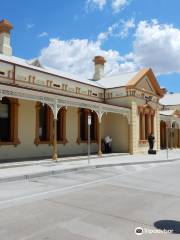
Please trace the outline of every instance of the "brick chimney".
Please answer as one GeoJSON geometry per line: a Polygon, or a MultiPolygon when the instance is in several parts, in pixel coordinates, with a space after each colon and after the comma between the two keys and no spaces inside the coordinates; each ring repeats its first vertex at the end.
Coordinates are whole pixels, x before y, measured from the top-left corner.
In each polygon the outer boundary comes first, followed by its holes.
{"type": "Polygon", "coordinates": [[[1,20],[0,23],[0,53],[5,55],[12,56],[12,49],[10,45],[10,32],[13,27],[7,20],[1,20]]]}
{"type": "Polygon", "coordinates": [[[103,58],[105,57],[99,56],[95,56],[94,60],[93,60],[95,64],[95,72],[93,78],[94,81],[100,80],[103,76],[104,78],[104,63],[107,61],[103,58]]]}

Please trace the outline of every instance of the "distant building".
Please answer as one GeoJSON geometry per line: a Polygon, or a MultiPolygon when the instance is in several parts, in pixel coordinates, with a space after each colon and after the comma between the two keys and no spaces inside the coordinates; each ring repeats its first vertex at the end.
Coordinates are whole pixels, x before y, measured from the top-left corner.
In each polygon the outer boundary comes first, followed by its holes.
{"type": "Polygon", "coordinates": [[[104,75],[105,59],[101,56],[95,56],[94,60],[95,68],[92,80],[84,79],[80,77],[54,69],[49,68],[41,64],[38,59],[32,62],[22,59],[13,56],[10,41],[10,32],[13,26],[7,21],[3,19],[0,23],[0,130],[0,159],[51,156],[55,159],[62,155],[87,154],[88,126],[88,115],[91,115],[92,122],[90,130],[91,136],[91,149],[93,153],[97,153],[101,156],[103,149],[103,139],[108,135],[112,137],[112,151],[117,152],[130,153],[147,152],[148,148],[147,137],[153,131],[156,140],[155,147],[158,151],[160,147],[160,112],[163,119],[167,118],[158,109],[163,108],[159,103],[160,98],[164,96],[164,90],[161,89],[151,69],[143,69],[138,72],[132,72],[115,76],[107,77],[104,75]]]}
{"type": "Polygon", "coordinates": [[[160,101],[161,106],[160,117],[161,115],[160,130],[161,148],[163,149],[168,147],[169,148],[180,148],[180,93],[167,93],[160,101]]]}

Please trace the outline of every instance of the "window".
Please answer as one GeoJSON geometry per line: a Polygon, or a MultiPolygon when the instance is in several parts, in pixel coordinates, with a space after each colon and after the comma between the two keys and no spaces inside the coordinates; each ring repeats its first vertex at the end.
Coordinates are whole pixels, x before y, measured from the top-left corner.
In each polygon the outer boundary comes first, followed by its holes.
{"type": "Polygon", "coordinates": [[[98,130],[97,132],[97,114],[95,112],[91,112],[91,120],[90,133],[91,139],[92,141],[96,141],[98,139],[97,134],[98,130]]]}
{"type": "Polygon", "coordinates": [[[35,144],[37,145],[40,143],[52,143],[52,139],[53,121],[53,114],[49,106],[45,104],[37,103],[36,106],[36,133],[35,144]]]}
{"type": "Polygon", "coordinates": [[[57,140],[58,142],[62,142],[64,144],[67,142],[66,137],[66,110],[65,108],[61,108],[58,113],[57,120],[57,140]]]}
{"type": "Polygon", "coordinates": [[[142,127],[141,128],[142,124],[142,119],[143,115],[141,111],[139,114],[139,132],[140,140],[144,139],[143,138],[143,134],[142,127]]]}
{"type": "Polygon", "coordinates": [[[88,137],[87,134],[88,128],[87,123],[88,111],[84,109],[80,109],[79,118],[80,116],[80,140],[83,141],[87,141],[88,137]]]}
{"type": "Polygon", "coordinates": [[[154,133],[154,114],[151,114],[151,132],[154,133]]]}
{"type": "Polygon", "coordinates": [[[4,97],[0,103],[0,140],[3,142],[10,142],[11,138],[11,115],[11,107],[10,100],[4,97]]]}
{"type": "Polygon", "coordinates": [[[77,141],[78,143],[83,142],[87,142],[88,140],[88,114],[92,115],[91,116],[91,120],[90,133],[91,141],[97,141],[98,139],[98,131],[97,127],[98,127],[97,115],[96,113],[91,111],[87,109],[82,109],[81,107],[78,112],[78,120],[79,118],[78,125],[78,130],[79,128],[78,135],[78,139],[77,141]]]}
{"type": "MultiPolygon", "coordinates": [[[[54,119],[52,111],[48,105],[44,104],[44,107],[41,103],[37,103],[36,106],[36,131],[35,144],[37,145],[41,143],[47,143],[52,144],[53,142],[53,119],[54,119]]],[[[66,110],[67,109],[63,108],[59,110],[57,118],[57,141],[64,144],[67,142],[66,137],[66,110]]]]}
{"type": "Polygon", "coordinates": [[[149,115],[147,114],[145,114],[145,138],[147,141],[148,138],[149,133],[150,135],[149,128],[149,115]]]}
{"type": "Polygon", "coordinates": [[[155,111],[149,106],[141,106],[138,108],[139,112],[139,137],[140,141],[146,141],[148,139],[148,135],[152,132],[153,134],[154,130],[154,119],[155,111]]]}
{"type": "Polygon", "coordinates": [[[44,105],[41,104],[40,106],[39,113],[39,137],[40,141],[46,141],[50,140],[50,120],[51,122],[49,111],[50,113],[49,108],[47,105],[42,106],[44,105]]]}
{"type": "Polygon", "coordinates": [[[12,144],[15,146],[20,143],[19,139],[18,138],[18,109],[19,103],[18,105],[18,100],[4,97],[0,102],[0,145],[7,144],[12,144]]]}

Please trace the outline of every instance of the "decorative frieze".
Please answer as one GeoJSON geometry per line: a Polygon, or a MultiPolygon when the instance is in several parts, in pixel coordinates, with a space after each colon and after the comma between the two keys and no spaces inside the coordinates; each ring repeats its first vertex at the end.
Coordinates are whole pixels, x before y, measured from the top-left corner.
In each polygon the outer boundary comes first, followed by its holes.
{"type": "Polygon", "coordinates": [[[78,87],[76,87],[76,93],[79,94],[80,92],[80,88],[78,87]]]}
{"type": "Polygon", "coordinates": [[[49,80],[46,80],[46,83],[47,87],[52,87],[52,85],[53,81],[49,80]]]}
{"type": "Polygon", "coordinates": [[[2,74],[1,75],[12,80],[13,78],[13,73],[14,65],[15,67],[15,82],[19,85],[26,86],[30,87],[32,85],[33,90],[36,86],[38,90],[41,90],[41,86],[42,86],[42,90],[47,87],[47,89],[51,88],[51,91],[55,91],[58,89],[62,91],[66,91],[69,96],[72,92],[73,93],[77,94],[78,96],[82,95],[83,98],[87,96],[91,96],[93,98],[101,100],[101,99],[105,97],[103,95],[104,91],[100,88],[96,88],[95,86],[91,86],[75,81],[70,80],[72,84],[69,85],[69,80],[59,76],[60,77],[52,75],[51,77],[50,74],[44,72],[37,71],[33,69],[28,69],[22,66],[15,66],[15,65],[8,63],[1,62],[0,67],[0,72],[2,72],[2,74]],[[98,94],[101,92],[101,95],[98,94]]]}
{"type": "Polygon", "coordinates": [[[23,89],[23,90],[16,87],[13,87],[1,85],[0,96],[1,98],[5,96],[9,97],[35,101],[41,102],[43,104],[47,104],[51,108],[56,118],[58,110],[62,107],[67,107],[72,106],[70,107],[84,108],[89,109],[96,112],[98,116],[102,117],[102,114],[106,112],[111,112],[120,114],[126,116],[129,122],[130,120],[130,109],[116,106],[103,104],[104,103],[92,102],[88,101],[79,99],[76,100],[72,98],[68,97],[59,96],[55,96],[51,94],[41,93],[41,97],[38,92],[34,92],[34,94],[32,89],[30,94],[29,90],[23,89]]]}
{"type": "Polygon", "coordinates": [[[67,91],[67,89],[68,85],[66,84],[62,84],[62,89],[63,91],[67,91]]]}
{"type": "Polygon", "coordinates": [[[92,91],[90,90],[88,90],[88,95],[91,96],[92,95],[92,91]]]}
{"type": "Polygon", "coordinates": [[[46,84],[44,80],[36,79],[35,80],[35,84],[42,85],[44,85],[45,87],[46,84]]]}

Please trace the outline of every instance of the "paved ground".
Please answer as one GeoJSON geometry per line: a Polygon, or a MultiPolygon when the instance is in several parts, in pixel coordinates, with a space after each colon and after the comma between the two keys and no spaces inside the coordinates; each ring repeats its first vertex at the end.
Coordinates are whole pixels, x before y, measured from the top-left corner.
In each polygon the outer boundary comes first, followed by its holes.
{"type": "MultiPolygon", "coordinates": [[[[99,167],[119,166],[137,164],[148,163],[146,164],[152,163],[156,163],[160,162],[161,163],[165,162],[180,161],[180,149],[169,150],[168,159],[166,150],[160,151],[156,155],[140,154],[131,155],[127,154],[119,154],[121,153],[113,154],[107,154],[100,158],[96,155],[91,155],[90,162],[88,163],[87,156],[77,156],[73,157],[59,158],[57,162],[50,159],[46,159],[35,161],[25,161],[21,160],[20,162],[0,163],[0,182],[19,180],[29,178],[48,175],[53,175],[57,173],[62,173],[70,171],[74,171],[78,169],[91,169],[99,167]]],[[[21,159],[15,159],[15,160],[19,160],[21,159]]]]}
{"type": "Polygon", "coordinates": [[[157,230],[156,227],[169,229],[174,228],[176,233],[180,232],[180,162],[172,162],[172,163],[127,165],[77,171],[69,173],[14,182],[0,183],[0,239],[3,240],[101,240],[120,240],[153,239],[157,240],[166,239],[180,239],[180,234],[164,234],[146,233],[140,236],[135,236],[134,229],[137,227],[142,227],[144,231],[149,230],[157,230]]]}

